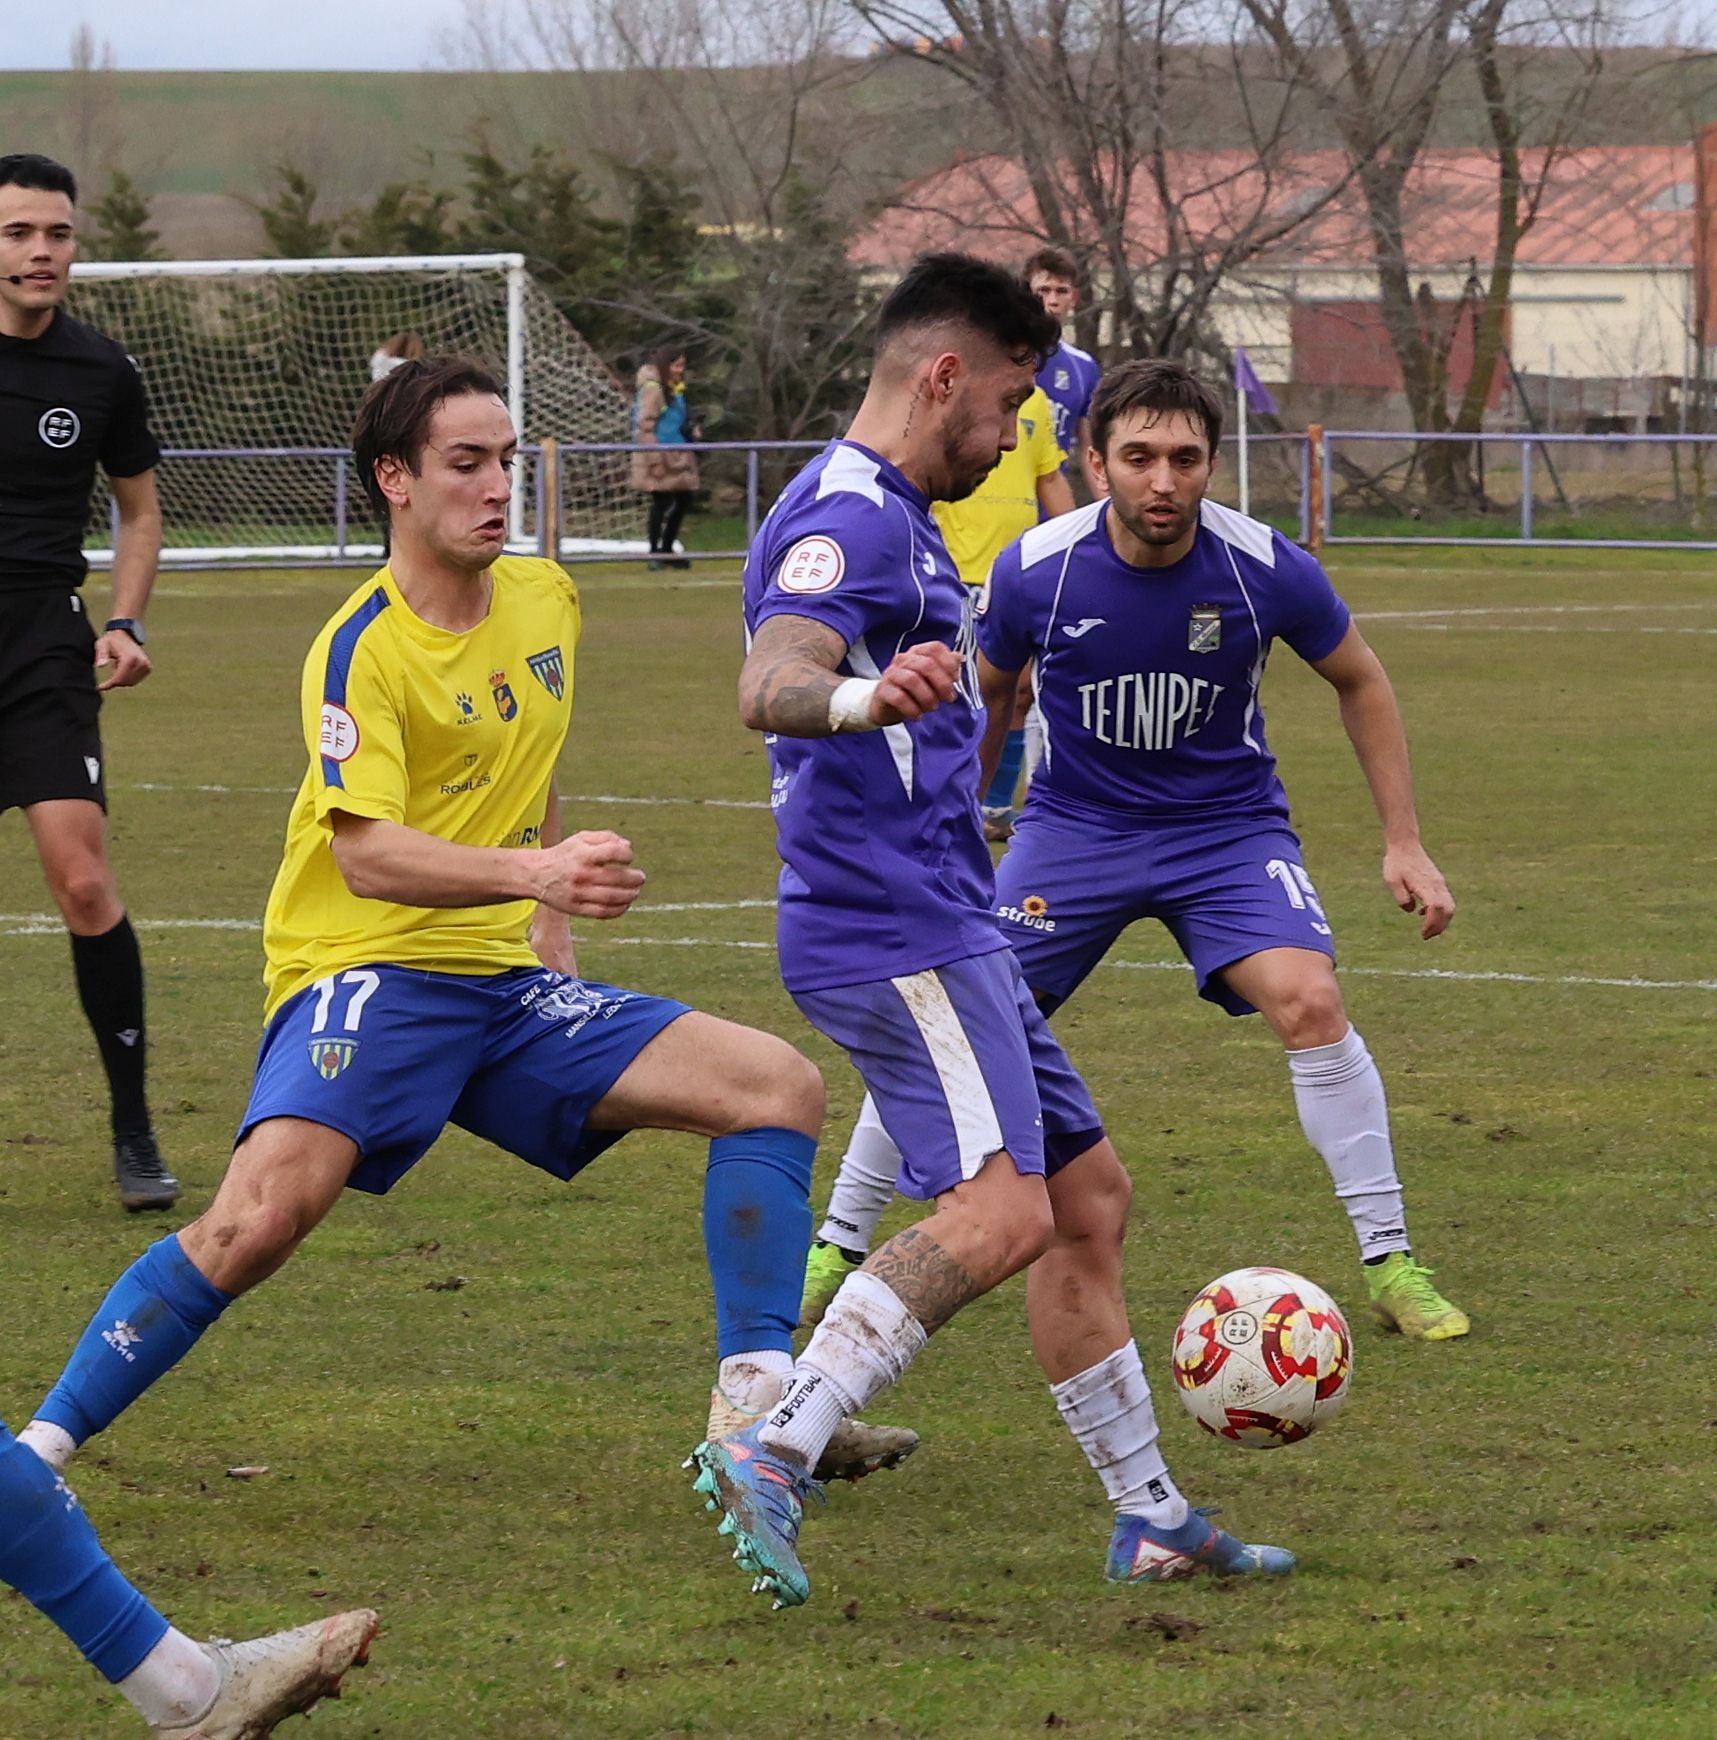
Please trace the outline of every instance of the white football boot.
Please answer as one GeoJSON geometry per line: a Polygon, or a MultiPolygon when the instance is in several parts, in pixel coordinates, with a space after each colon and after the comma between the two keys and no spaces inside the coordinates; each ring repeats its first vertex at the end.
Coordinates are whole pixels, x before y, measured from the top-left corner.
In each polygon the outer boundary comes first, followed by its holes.
{"type": "Polygon", "coordinates": [[[261,1639],[239,1642],[213,1640],[202,1646],[220,1670],[222,1684],[213,1704],[203,1716],[188,1724],[156,1725],[150,1731],[162,1740],[266,1740],[284,1718],[307,1711],[323,1697],[339,1697],[342,1677],[351,1667],[363,1665],[379,1626],[379,1615],[367,1608],[339,1614],[261,1639]]]}

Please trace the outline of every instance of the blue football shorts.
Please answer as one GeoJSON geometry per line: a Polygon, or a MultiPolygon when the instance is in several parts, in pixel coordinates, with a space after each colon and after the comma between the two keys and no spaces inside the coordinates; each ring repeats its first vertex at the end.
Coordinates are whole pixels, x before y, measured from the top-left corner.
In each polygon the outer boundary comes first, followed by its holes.
{"type": "Polygon", "coordinates": [[[253,1088],[238,1139],[269,1118],[297,1117],[341,1131],[357,1144],[361,1157],[348,1183],[356,1189],[385,1194],[426,1152],[450,1122],[563,1179],[569,1179],[626,1132],[586,1129],[586,1118],[652,1038],[690,1009],[684,1004],[538,968],[522,968],[491,976],[464,976],[379,964],[339,972],[304,989],[279,1008],[262,1038],[253,1088]]]}

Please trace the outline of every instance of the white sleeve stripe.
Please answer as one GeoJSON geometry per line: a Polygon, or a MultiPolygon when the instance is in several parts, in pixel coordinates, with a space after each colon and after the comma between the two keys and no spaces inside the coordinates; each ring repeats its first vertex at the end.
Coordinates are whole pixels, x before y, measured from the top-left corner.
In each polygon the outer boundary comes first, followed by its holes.
{"type": "MultiPolygon", "coordinates": [[[[913,797],[915,772],[915,751],[910,732],[904,722],[882,727],[882,735],[889,746],[896,770],[908,799],[913,797]]],[[[862,636],[849,647],[846,661],[855,675],[872,680],[880,679],[881,671],[862,636]]]]}
{"type": "Polygon", "coordinates": [[[970,1042],[937,971],[932,970],[891,979],[919,1031],[939,1080],[957,1140],[962,1178],[974,1178],[987,1159],[1005,1147],[997,1111],[970,1042]]]}

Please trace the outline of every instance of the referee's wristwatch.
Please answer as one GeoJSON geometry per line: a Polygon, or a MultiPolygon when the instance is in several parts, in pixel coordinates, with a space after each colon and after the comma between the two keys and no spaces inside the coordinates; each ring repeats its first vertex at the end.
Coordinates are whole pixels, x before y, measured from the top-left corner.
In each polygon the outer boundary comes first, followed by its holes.
{"type": "Polygon", "coordinates": [[[135,617],[109,619],[104,625],[103,634],[110,633],[117,630],[125,632],[140,648],[146,644],[146,635],[141,621],[135,617]]]}

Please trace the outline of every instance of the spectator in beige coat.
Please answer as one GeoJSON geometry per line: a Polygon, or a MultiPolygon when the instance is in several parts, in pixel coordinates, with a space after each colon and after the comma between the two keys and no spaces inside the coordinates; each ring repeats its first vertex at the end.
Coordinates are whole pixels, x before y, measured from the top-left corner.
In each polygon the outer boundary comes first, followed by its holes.
{"type": "Polygon", "coordinates": [[[685,395],[686,357],[682,349],[671,345],[661,347],[637,372],[631,439],[652,449],[632,454],[632,486],[650,496],[648,531],[651,569],[689,567],[689,561],[675,550],[681,523],[699,487],[698,459],[688,444],[702,439],[702,430],[693,416],[685,395]]]}

